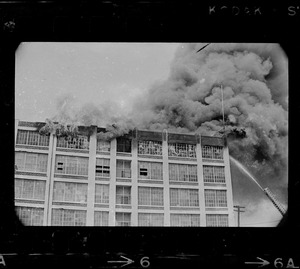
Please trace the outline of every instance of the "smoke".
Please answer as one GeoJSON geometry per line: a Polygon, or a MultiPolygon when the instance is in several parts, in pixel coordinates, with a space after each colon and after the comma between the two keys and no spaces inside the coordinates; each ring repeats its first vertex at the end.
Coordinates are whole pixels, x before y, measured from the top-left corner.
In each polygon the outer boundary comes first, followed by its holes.
{"type": "Polygon", "coordinates": [[[153,84],[144,98],[139,100],[134,109],[135,122],[147,129],[162,129],[166,128],[182,132],[195,132],[207,135],[213,135],[222,128],[222,93],[224,101],[224,110],[230,153],[263,178],[286,178],[287,162],[287,136],[288,132],[287,101],[287,59],[283,51],[278,44],[211,44],[198,53],[196,52],[206,44],[183,44],[178,48],[171,66],[170,74],[167,80],[153,84]],[[236,130],[245,132],[244,136],[239,136],[236,130]]]}
{"type": "Polygon", "coordinates": [[[124,114],[118,105],[112,102],[99,105],[89,104],[76,108],[71,105],[74,100],[67,96],[58,102],[58,112],[60,120],[69,120],[78,124],[89,125],[107,126],[109,133],[100,133],[99,136],[108,139],[128,132],[134,128],[156,130],[166,129],[179,132],[194,132],[206,135],[217,135],[223,126],[222,101],[223,95],[224,115],[230,154],[246,166],[264,186],[285,188],[287,181],[288,105],[288,63],[286,55],[278,44],[211,44],[197,53],[205,44],[199,44],[193,43],[180,45],[171,64],[169,77],[165,80],[153,83],[147,92],[138,96],[135,101],[129,114],[124,114]]]}
{"type": "Polygon", "coordinates": [[[62,122],[69,122],[80,125],[88,125],[106,126],[110,134],[98,134],[106,138],[110,138],[127,133],[134,128],[157,130],[167,129],[171,131],[184,132],[194,132],[206,135],[218,135],[223,126],[222,101],[223,95],[224,114],[230,154],[248,167],[254,174],[267,179],[274,178],[286,180],[287,166],[288,119],[287,112],[288,67],[286,55],[278,44],[242,44],[238,43],[220,44],[210,44],[198,53],[196,52],[206,44],[180,44],[171,63],[169,78],[165,80],[156,82],[150,87],[147,93],[138,95],[133,105],[131,112],[125,113],[117,102],[111,101],[97,104],[92,103],[81,106],[76,105],[76,98],[70,95],[62,95],[57,102],[57,114],[53,119],[62,122]]]}
{"type": "Polygon", "coordinates": [[[86,103],[82,105],[80,103],[76,98],[76,97],[69,93],[67,93],[59,96],[56,101],[56,107],[57,113],[50,119],[50,123],[57,122],[62,126],[68,126],[66,125],[77,126],[88,126],[95,125],[101,127],[103,127],[107,130],[104,132],[100,132],[96,135],[101,139],[108,140],[112,139],[115,137],[121,136],[128,133],[131,130],[135,128],[135,124],[133,124],[132,120],[126,117],[126,113],[124,111],[117,102],[105,100],[105,102],[95,103],[86,103]]]}

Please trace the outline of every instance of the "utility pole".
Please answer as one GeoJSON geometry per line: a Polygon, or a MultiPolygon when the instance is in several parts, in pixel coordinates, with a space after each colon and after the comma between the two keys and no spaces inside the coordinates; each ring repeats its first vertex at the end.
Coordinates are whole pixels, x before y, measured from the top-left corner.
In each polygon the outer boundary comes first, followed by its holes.
{"type": "Polygon", "coordinates": [[[235,206],[233,207],[237,209],[236,210],[234,209],[235,212],[238,212],[238,227],[240,227],[240,213],[246,212],[244,211],[246,210],[242,210],[246,208],[242,206],[235,206]]]}

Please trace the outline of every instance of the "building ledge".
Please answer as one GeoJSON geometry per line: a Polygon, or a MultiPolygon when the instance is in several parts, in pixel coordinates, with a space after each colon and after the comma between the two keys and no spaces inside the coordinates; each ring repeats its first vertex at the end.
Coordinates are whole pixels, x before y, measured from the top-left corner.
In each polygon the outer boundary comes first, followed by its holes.
{"type": "Polygon", "coordinates": [[[171,160],[182,161],[193,162],[197,162],[197,159],[196,158],[182,157],[168,156],[168,159],[171,160]]]}
{"type": "Polygon", "coordinates": [[[169,181],[170,186],[171,185],[175,185],[190,186],[194,186],[198,187],[199,186],[198,184],[198,180],[197,182],[181,181],[169,181]]]}
{"type": "Polygon", "coordinates": [[[53,201],[52,204],[55,205],[70,206],[83,207],[87,207],[87,203],[73,202],[63,202],[53,201]]]}
{"type": "Polygon", "coordinates": [[[80,153],[89,154],[89,150],[87,149],[76,149],[64,148],[56,147],[56,151],[59,152],[57,151],[61,152],[65,152],[80,153]]]}
{"type": "Polygon", "coordinates": [[[213,212],[218,211],[228,211],[228,207],[207,207],[205,208],[206,212],[211,211],[213,212]]]}
{"type": "Polygon", "coordinates": [[[18,126],[27,127],[41,128],[42,127],[47,124],[44,122],[33,122],[23,121],[19,121],[18,124],[18,126]]]}
{"type": "Polygon", "coordinates": [[[98,208],[109,208],[109,204],[103,204],[95,203],[94,206],[98,208]]]}
{"type": "Polygon", "coordinates": [[[219,163],[224,163],[224,159],[216,159],[202,158],[203,163],[204,162],[219,163]]]}
{"type": "Polygon", "coordinates": [[[138,154],[138,158],[149,159],[162,159],[162,155],[150,155],[142,154],[138,154]]]}
{"type": "MultiPolygon", "coordinates": [[[[110,152],[108,152],[96,151],[96,155],[100,155],[110,156],[110,152]]],[[[99,156],[97,156],[97,157],[98,157],[99,156]]]]}
{"type": "Polygon", "coordinates": [[[177,211],[175,210],[182,211],[200,211],[200,207],[185,207],[179,206],[177,207],[171,206],[170,209],[171,210],[177,211]]]}
{"type": "Polygon", "coordinates": [[[116,156],[128,157],[132,157],[132,153],[118,152],[117,151],[116,156]]]}
{"type": "Polygon", "coordinates": [[[24,203],[39,204],[43,204],[46,202],[43,200],[27,199],[23,198],[15,198],[15,202],[20,203],[24,203]]]}
{"type": "Polygon", "coordinates": [[[49,146],[42,146],[34,145],[20,144],[16,144],[16,146],[15,147],[20,149],[24,148],[22,149],[32,149],[43,150],[48,152],[49,148],[49,146]]]}
{"type": "Polygon", "coordinates": [[[96,175],[95,180],[98,181],[105,181],[106,182],[110,180],[110,178],[108,177],[97,177],[96,175]]]}
{"type": "Polygon", "coordinates": [[[14,172],[16,173],[14,174],[19,175],[25,175],[34,176],[38,176],[47,177],[47,174],[45,173],[37,172],[21,171],[18,170],[14,172]]]}
{"type": "Polygon", "coordinates": [[[126,182],[130,183],[131,182],[131,178],[116,178],[116,181],[119,182],[126,182]]]}
{"type": "Polygon", "coordinates": [[[162,206],[152,206],[140,205],[139,204],[138,209],[143,209],[147,210],[151,209],[156,210],[164,210],[164,207],[162,206]]]}
{"type": "Polygon", "coordinates": [[[126,205],[116,204],[116,208],[121,209],[119,208],[126,209],[130,209],[133,207],[130,205],[126,205]]]}
{"type": "Polygon", "coordinates": [[[159,180],[145,179],[138,179],[138,183],[151,184],[163,184],[163,180],[159,180]]]}
{"type": "Polygon", "coordinates": [[[59,178],[74,179],[80,179],[87,180],[88,178],[87,174],[86,176],[76,175],[71,175],[59,174],[55,173],[54,176],[55,178],[59,178]]]}
{"type": "Polygon", "coordinates": [[[204,186],[215,187],[224,187],[225,188],[226,187],[226,183],[217,183],[209,182],[211,183],[206,182],[205,181],[204,186]]]}

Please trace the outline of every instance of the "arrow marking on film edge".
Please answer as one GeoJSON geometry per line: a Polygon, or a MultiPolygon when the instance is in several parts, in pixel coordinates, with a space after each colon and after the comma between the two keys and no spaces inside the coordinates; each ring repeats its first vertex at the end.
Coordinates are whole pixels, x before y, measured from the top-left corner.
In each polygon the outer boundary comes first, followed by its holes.
{"type": "Polygon", "coordinates": [[[122,267],[127,266],[128,265],[134,262],[134,261],[126,257],[122,256],[119,257],[121,257],[126,260],[118,261],[108,261],[108,263],[126,263],[121,266],[122,267]]]}
{"type": "Polygon", "coordinates": [[[261,261],[253,262],[245,262],[245,264],[254,264],[261,265],[258,267],[262,267],[267,265],[271,263],[269,262],[268,261],[258,257],[256,258],[260,260],[261,261]]]}

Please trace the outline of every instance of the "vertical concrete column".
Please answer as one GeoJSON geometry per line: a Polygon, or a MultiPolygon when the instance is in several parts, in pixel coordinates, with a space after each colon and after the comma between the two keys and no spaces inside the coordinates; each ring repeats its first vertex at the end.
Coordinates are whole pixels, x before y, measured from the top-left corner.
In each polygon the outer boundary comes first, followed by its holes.
{"type": "Polygon", "coordinates": [[[131,168],[132,174],[131,172],[132,178],[131,197],[132,212],[131,217],[131,226],[138,226],[138,152],[137,148],[138,145],[137,138],[132,139],[132,157],[131,168]]]}
{"type": "Polygon", "coordinates": [[[50,134],[49,139],[49,148],[48,152],[47,169],[46,175],[47,179],[46,181],[45,196],[44,210],[43,225],[45,226],[47,225],[47,221],[48,211],[50,210],[49,206],[50,192],[50,186],[52,174],[52,167],[53,153],[54,139],[54,135],[52,134],[50,134]]]}
{"type": "Polygon", "coordinates": [[[46,210],[44,217],[47,216],[44,221],[45,226],[46,225],[51,225],[51,218],[52,214],[51,213],[53,197],[54,176],[55,167],[56,147],[57,142],[57,138],[54,134],[50,134],[49,149],[48,163],[46,164],[48,165],[47,172],[47,177],[46,192],[45,205],[46,203],[45,212],[46,210]]]}
{"type": "Polygon", "coordinates": [[[110,175],[109,194],[109,226],[115,226],[115,214],[116,194],[116,156],[117,144],[117,140],[115,139],[114,138],[111,142],[110,161],[110,175]]]}
{"type": "Polygon", "coordinates": [[[17,119],[15,119],[15,123],[14,130],[15,139],[14,142],[15,140],[15,144],[16,146],[17,134],[19,122],[19,120],[17,119]]]}
{"type": "Polygon", "coordinates": [[[88,183],[87,204],[87,216],[86,225],[89,226],[94,226],[94,207],[95,187],[95,178],[96,160],[96,156],[97,136],[97,127],[95,126],[91,126],[92,130],[92,134],[90,135],[89,148],[89,155],[88,176],[88,183]]]}
{"type": "Polygon", "coordinates": [[[206,219],[205,202],[204,189],[205,189],[204,185],[203,172],[203,166],[202,153],[201,136],[197,134],[196,154],[197,160],[197,173],[199,189],[199,194],[200,214],[200,226],[206,226],[206,219]]]}
{"type": "Polygon", "coordinates": [[[170,196],[169,177],[168,157],[168,134],[166,130],[164,130],[162,136],[162,144],[163,164],[163,186],[164,186],[163,190],[164,210],[164,226],[169,226],[171,225],[170,220],[170,196]]]}
{"type": "Polygon", "coordinates": [[[230,164],[229,151],[227,145],[226,147],[225,145],[223,154],[225,167],[225,178],[227,193],[227,197],[228,215],[228,225],[231,226],[235,226],[234,218],[233,201],[232,182],[231,177],[230,164]]]}

